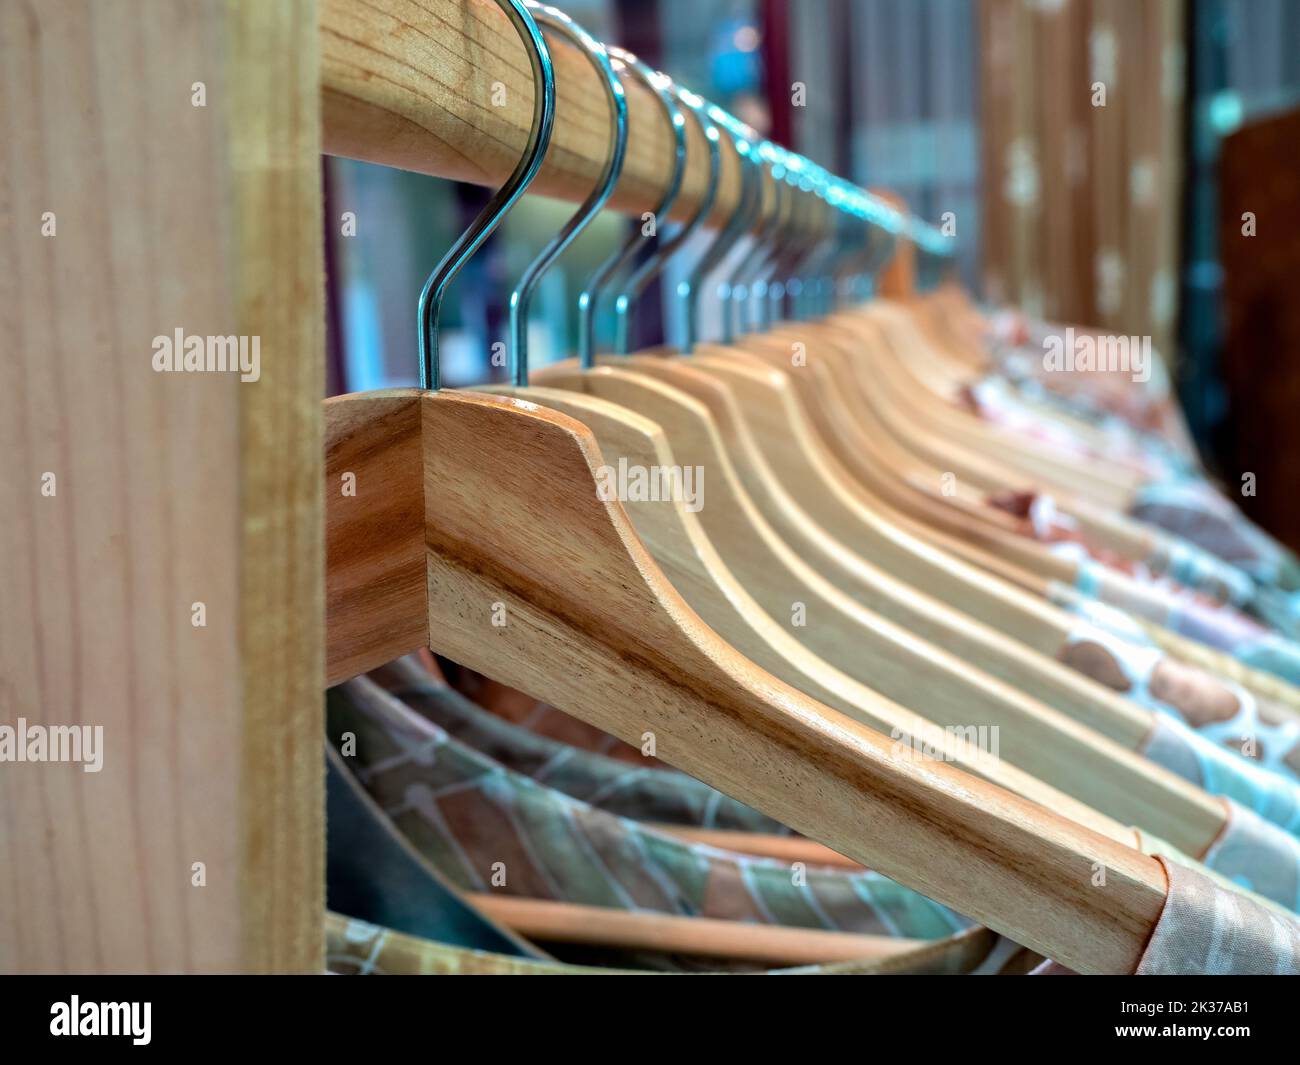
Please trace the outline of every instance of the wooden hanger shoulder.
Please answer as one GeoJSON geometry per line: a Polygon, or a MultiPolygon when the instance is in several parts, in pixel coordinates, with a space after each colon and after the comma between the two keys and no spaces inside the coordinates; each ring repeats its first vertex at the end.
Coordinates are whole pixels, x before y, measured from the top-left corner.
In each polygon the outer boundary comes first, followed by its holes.
{"type": "MultiPolygon", "coordinates": [[[[1133,831],[1126,823],[1104,816],[1004,759],[959,741],[955,734],[890,701],[828,663],[797,641],[757,603],[715,550],[697,518],[679,499],[641,499],[622,501],[637,532],[674,587],[709,626],[748,659],[818,701],[888,736],[927,746],[960,767],[1119,841],[1133,843],[1133,831]]],[[[533,386],[522,390],[504,386],[488,390],[536,402],[582,421],[594,434],[608,463],[622,461],[642,471],[680,468],[660,427],[627,408],[577,391],[533,386]]],[[[1191,841],[1195,850],[1200,851],[1221,829],[1222,810],[1216,803],[1208,836],[1191,841]]],[[[1167,839],[1170,826],[1163,825],[1147,829],[1167,839]]],[[[1181,826],[1171,826],[1177,837],[1181,826]]]]}
{"type": "MultiPolygon", "coordinates": [[[[880,431],[871,418],[860,416],[870,406],[863,401],[848,405],[844,392],[852,393],[855,382],[836,371],[830,344],[810,348],[806,363],[788,376],[822,443],[831,449],[864,496],[914,529],[935,530],[1045,580],[1074,584],[1078,566],[1073,560],[1049,553],[1042,545],[993,526],[914,488],[913,481],[927,478],[940,485],[944,472],[928,469],[887,432],[880,431]]],[[[749,348],[775,368],[785,368],[785,341],[755,339],[749,348]]],[[[1113,578],[1113,584],[1132,583],[1113,578]]]]}
{"type": "MultiPolygon", "coordinates": [[[[637,539],[619,505],[599,498],[595,471],[602,461],[589,433],[572,420],[512,399],[443,392],[419,396],[423,459],[424,540],[427,547],[428,628],[435,650],[635,743],[650,731],[663,759],[845,854],[1078,971],[1131,973],[1164,906],[1167,883],[1158,862],[940,763],[894,759],[886,739],[815,703],[751,665],[709,630],[672,589],[637,539]],[[1107,869],[1106,887],[1094,887],[1097,867],[1107,869]]],[[[349,421],[353,453],[377,457],[391,437],[383,411],[374,407],[359,419],[343,413],[346,398],[332,410],[349,421]]],[[[355,565],[408,531],[354,527],[347,553],[355,565]]],[[[371,590],[355,589],[333,608],[362,615],[371,590]]]]}
{"type": "MultiPolygon", "coordinates": [[[[708,471],[710,504],[699,513],[707,534],[737,578],[771,618],[790,619],[789,635],[839,671],[945,729],[977,724],[1000,729],[1002,758],[1121,822],[1137,825],[1135,814],[1145,815],[1142,826],[1193,853],[1202,853],[1223,828],[1223,807],[1182,780],[988,674],[855,602],[822,577],[767,524],[737,478],[717,425],[704,406],[684,393],[622,366],[625,360],[613,361],[585,374],[569,363],[553,364],[537,374],[539,380],[598,395],[654,417],[665,429],[679,459],[708,471]]],[[[869,721],[879,728],[881,715],[877,710],[869,721]]],[[[683,366],[680,373],[700,373],[683,366]]]]}
{"type": "MultiPolygon", "coordinates": [[[[961,567],[889,527],[840,488],[835,470],[819,466],[819,450],[798,417],[791,421],[779,400],[780,373],[705,354],[691,357],[688,364],[727,383],[742,411],[737,419],[755,423],[744,439],[727,439],[733,451],[757,447],[775,479],[831,526],[825,533],[839,548],[835,556],[819,556],[810,545],[800,550],[812,562],[839,564],[824,571],[855,598],[926,639],[951,650],[1013,685],[1134,750],[1144,741],[1151,728],[1150,714],[1046,655],[961,611],[960,602],[965,596],[984,602],[990,598],[986,580],[969,580],[961,567]],[[863,559],[850,550],[837,533],[861,547],[863,559]],[[883,559],[880,569],[864,560],[873,551],[883,559]],[[922,590],[938,585],[939,596],[922,590]]],[[[780,510],[762,505],[761,491],[750,492],[787,541],[798,531],[780,522],[780,510]]],[[[748,464],[737,462],[748,488],[755,482],[744,475],[748,464]]],[[[696,397],[708,403],[707,393],[696,391],[696,397]]]]}
{"type": "Polygon", "coordinates": [[[756,435],[760,442],[789,441],[792,446],[768,449],[769,458],[791,492],[830,533],[847,544],[860,544],[878,563],[903,580],[1047,654],[1054,654],[1073,627],[1073,622],[1061,612],[989,574],[931,546],[926,529],[900,524],[900,517],[888,509],[881,511],[815,432],[787,374],[771,366],[752,367],[752,355],[732,357],[707,346],[701,350],[718,351],[718,369],[727,371],[735,388],[743,390],[746,414],[754,419],[756,435]]]}

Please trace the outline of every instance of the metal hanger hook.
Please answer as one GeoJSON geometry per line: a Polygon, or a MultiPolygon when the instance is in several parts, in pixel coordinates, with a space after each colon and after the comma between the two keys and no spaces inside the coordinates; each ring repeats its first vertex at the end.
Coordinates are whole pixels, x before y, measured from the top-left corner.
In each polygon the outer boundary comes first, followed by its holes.
{"type": "Polygon", "coordinates": [[[758,140],[757,134],[716,105],[708,104],[709,117],[729,136],[741,170],[741,190],[736,206],[726,224],[721,228],[678,286],[678,295],[684,329],[682,351],[688,355],[693,351],[698,334],[698,309],[700,288],[704,279],[728,254],[748,227],[761,204],[761,168],[755,158],[758,140]]]}
{"type": "MultiPolygon", "coordinates": [[[[674,139],[674,163],[669,183],[662,197],[652,212],[656,233],[660,223],[665,219],[679,195],[685,170],[687,149],[686,120],[671,89],[671,81],[632,54],[616,47],[609,47],[608,51],[613,62],[628,70],[656,92],[668,120],[674,139]]],[[[595,313],[600,294],[609,279],[625,266],[649,240],[641,225],[634,225],[623,245],[609,256],[593,273],[579,297],[579,361],[581,369],[591,369],[595,363],[595,313]]]]}
{"type": "Polygon", "coordinates": [[[599,212],[611,194],[621,173],[625,157],[628,132],[626,95],[604,46],[564,13],[534,0],[525,0],[539,22],[561,33],[583,50],[601,78],[610,107],[612,133],[611,146],[597,184],[561,230],[542,250],[526,269],[511,296],[510,309],[512,380],[517,387],[526,386],[528,377],[527,318],[529,305],[536,286],[545,272],[599,212]]]}
{"type": "Polygon", "coordinates": [[[690,109],[703,131],[710,158],[710,175],[706,190],[694,214],[668,241],[660,244],[626,281],[616,301],[617,325],[616,350],[619,354],[627,354],[630,346],[630,328],[629,315],[632,302],[662,269],[670,257],[694,234],[707,218],[716,200],[720,175],[720,135],[714,122],[708,117],[704,100],[674,83],[671,87],[678,99],[690,109]]]}
{"type": "Polygon", "coordinates": [[[759,143],[755,153],[760,175],[760,202],[757,209],[759,223],[750,235],[752,239],[750,254],[735,265],[729,278],[724,284],[729,305],[723,308],[723,341],[728,344],[739,334],[746,331],[745,312],[751,292],[750,285],[759,281],[763,274],[763,268],[775,253],[774,237],[779,233],[787,205],[784,182],[786,174],[777,146],[766,139],[759,143]],[[773,193],[772,212],[765,217],[762,213],[761,195],[763,180],[771,180],[773,193]]]}
{"type": "Polygon", "coordinates": [[[479,249],[530,185],[539,171],[553,133],[556,99],[554,71],[549,51],[538,27],[522,0],[496,0],[497,4],[510,19],[525,44],[533,77],[534,99],[532,125],[525,148],[511,175],[437,265],[424,284],[417,305],[417,331],[419,347],[420,386],[428,391],[441,388],[437,328],[442,303],[449,285],[463,266],[479,249]]]}

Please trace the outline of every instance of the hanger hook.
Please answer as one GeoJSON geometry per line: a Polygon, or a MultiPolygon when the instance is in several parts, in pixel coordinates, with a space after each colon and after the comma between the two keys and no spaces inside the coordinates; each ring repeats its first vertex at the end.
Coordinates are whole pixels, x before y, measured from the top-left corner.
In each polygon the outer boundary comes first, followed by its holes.
{"type": "Polygon", "coordinates": [[[760,168],[766,163],[771,168],[763,172],[772,180],[773,204],[771,214],[761,220],[752,234],[753,244],[750,255],[737,263],[725,287],[729,294],[730,306],[724,308],[723,318],[724,324],[723,340],[727,343],[746,331],[745,309],[751,293],[750,285],[763,275],[765,266],[775,254],[783,224],[783,218],[786,206],[784,181],[786,172],[775,145],[765,139],[760,145],[757,152],[760,168]]]}
{"type": "Polygon", "coordinates": [[[930,224],[922,222],[913,216],[909,218],[909,237],[916,247],[917,273],[916,287],[918,292],[930,291],[943,283],[947,274],[953,269],[955,252],[953,237],[930,224]]]}
{"type": "Polygon", "coordinates": [[[523,40],[529,56],[534,90],[532,126],[523,152],[511,175],[448,251],[426,280],[418,300],[417,317],[421,388],[428,390],[440,389],[437,327],[442,303],[448,287],[459,271],[483,244],[536,177],[552,137],[556,102],[554,71],[549,51],[538,27],[521,0],[495,0],[510,20],[523,40]]]}
{"type": "Polygon", "coordinates": [[[803,207],[801,220],[796,232],[797,239],[792,241],[789,253],[781,262],[785,277],[773,285],[775,296],[775,314],[779,317],[784,309],[783,300],[787,294],[790,299],[789,318],[799,318],[800,309],[806,302],[806,293],[811,286],[806,280],[809,261],[815,258],[824,240],[821,229],[820,197],[816,174],[818,168],[807,159],[798,156],[798,170],[797,191],[803,194],[799,201],[803,207]]]}
{"type": "Polygon", "coordinates": [[[513,382],[517,387],[526,387],[528,376],[527,323],[529,305],[536,286],[545,272],[599,212],[611,194],[623,168],[627,141],[627,109],[624,89],[611,64],[604,46],[563,12],[532,0],[525,0],[538,21],[564,35],[583,50],[601,78],[611,110],[612,142],[604,167],[595,187],[562,228],[527,267],[510,298],[510,325],[512,342],[513,382]]]}
{"type": "Polygon", "coordinates": [[[783,299],[784,287],[778,277],[784,263],[788,261],[793,243],[800,231],[801,201],[797,195],[799,179],[798,172],[801,157],[768,141],[766,146],[768,155],[773,161],[773,176],[776,182],[776,208],[770,223],[764,230],[765,246],[751,267],[748,292],[741,286],[739,314],[744,311],[743,303],[748,298],[753,306],[751,325],[755,330],[766,331],[771,325],[771,301],[783,299]]]}
{"type": "Polygon", "coordinates": [[[707,218],[716,200],[720,175],[720,136],[716,126],[707,115],[704,103],[701,98],[673,83],[672,88],[678,99],[691,110],[704,133],[709,153],[710,165],[708,185],[696,211],[671,239],[659,245],[626,281],[616,301],[617,326],[616,351],[620,354],[627,354],[630,346],[629,325],[629,311],[632,300],[638,296],[653,277],[659,273],[673,253],[694,234],[707,218]]]}
{"type": "Polygon", "coordinates": [[[833,240],[834,249],[827,267],[829,286],[826,303],[828,314],[840,307],[843,294],[840,278],[844,264],[854,258],[855,252],[849,241],[850,227],[845,221],[856,217],[853,207],[851,187],[844,179],[831,175],[826,201],[836,211],[833,240]]]}
{"type": "Polygon", "coordinates": [[[878,262],[884,262],[888,255],[882,255],[875,239],[877,233],[888,235],[881,225],[873,225],[867,195],[858,187],[844,183],[845,209],[851,218],[861,223],[862,240],[857,250],[847,254],[848,270],[845,281],[846,299],[865,298],[870,295],[870,272],[878,262]]]}
{"type": "MultiPolygon", "coordinates": [[[[762,254],[764,235],[771,226],[771,218],[762,216],[765,192],[770,175],[766,167],[761,142],[751,149],[748,161],[753,174],[754,186],[752,201],[744,219],[742,231],[737,236],[737,242],[745,235],[744,230],[748,230],[751,239],[750,254],[762,254]]],[[[720,313],[720,341],[731,345],[736,335],[732,314],[744,296],[738,298],[737,289],[744,291],[741,280],[749,262],[748,257],[741,255],[734,264],[730,272],[717,283],[716,290],[720,313]]],[[[774,187],[773,213],[780,205],[774,187]]]]}
{"type": "MultiPolygon", "coordinates": [[[[670,87],[672,82],[631,53],[616,47],[606,49],[612,59],[631,72],[656,93],[668,120],[674,139],[674,163],[668,186],[652,213],[657,228],[659,221],[665,219],[679,195],[685,170],[687,149],[686,120],[670,87]]],[[[634,223],[626,241],[594,271],[579,297],[579,362],[582,369],[592,369],[595,363],[595,313],[600,294],[608,280],[631,260],[648,238],[643,235],[641,226],[634,223]]]]}
{"type": "Polygon", "coordinates": [[[810,192],[809,204],[812,217],[808,230],[807,245],[791,266],[792,275],[786,285],[791,297],[791,318],[806,319],[818,312],[824,281],[819,269],[834,252],[832,213],[827,201],[828,173],[817,164],[808,163],[809,172],[806,191],[810,192]]]}
{"type": "Polygon", "coordinates": [[[732,249],[752,220],[761,191],[759,166],[754,159],[756,134],[716,105],[708,104],[708,113],[711,119],[729,135],[740,166],[742,186],[736,207],[725,225],[721,228],[678,286],[684,329],[682,352],[688,355],[693,351],[698,333],[698,303],[701,282],[723,259],[732,249]]]}

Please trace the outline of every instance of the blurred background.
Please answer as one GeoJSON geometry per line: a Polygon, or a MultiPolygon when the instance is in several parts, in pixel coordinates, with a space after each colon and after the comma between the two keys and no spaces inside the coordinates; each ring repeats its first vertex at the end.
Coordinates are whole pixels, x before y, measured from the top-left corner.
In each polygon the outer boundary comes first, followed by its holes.
{"type": "MultiPolygon", "coordinates": [[[[866,187],[890,189],[933,225],[950,211],[955,221],[961,281],[979,300],[1126,335],[1150,335],[1170,367],[1188,422],[1209,468],[1227,482],[1253,471],[1261,482],[1300,483],[1300,292],[1300,152],[1300,0],[563,0],[557,5],[605,42],[622,45],[779,143],[866,187]]],[[[336,392],[415,384],[415,299],[430,269],[487,199],[488,190],[343,159],[325,159],[326,219],[350,209],[368,221],[351,237],[328,225],[330,390],[336,392]]],[[[502,377],[488,362],[492,341],[505,339],[507,293],[529,260],[573,211],[568,204],[527,196],[456,281],[442,318],[443,375],[453,387],[502,377]]],[[[529,345],[535,363],[566,357],[574,351],[577,295],[584,279],[622,237],[627,221],[605,213],[546,276],[534,302],[529,345]]],[[[1241,501],[1253,518],[1294,548],[1300,548],[1299,492],[1262,492],[1241,501]]],[[[672,272],[640,301],[635,347],[675,340],[660,312],[672,272]]],[[[597,337],[608,344],[613,324],[602,316],[597,337]]]]}

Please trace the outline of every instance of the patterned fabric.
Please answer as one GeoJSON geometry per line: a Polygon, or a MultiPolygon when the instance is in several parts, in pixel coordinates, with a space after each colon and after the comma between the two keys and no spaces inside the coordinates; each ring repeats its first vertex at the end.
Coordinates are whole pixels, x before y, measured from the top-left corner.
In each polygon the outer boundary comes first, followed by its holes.
{"type": "Polygon", "coordinates": [[[582,750],[535,733],[485,710],[430,674],[412,655],[371,672],[368,677],[408,707],[444,730],[453,738],[512,771],[603,811],[635,820],[705,828],[790,835],[788,827],[678,771],[629,766],[625,761],[582,750]]]}
{"type": "MultiPolygon", "coordinates": [[[[1107,568],[1087,557],[1076,554],[1077,570],[1074,588],[1086,597],[1157,623],[1176,633],[1230,654],[1251,666],[1272,673],[1293,684],[1300,683],[1300,646],[1231,606],[1214,604],[1204,597],[1157,584],[1139,584],[1130,591],[1119,589],[1103,579],[1107,568]]],[[[1058,550],[1072,549],[1078,545],[1058,545],[1058,550]]]]}
{"type": "MultiPolygon", "coordinates": [[[[1169,399],[1164,385],[1139,387],[1126,379],[1110,396],[1092,389],[1105,375],[1043,373],[1043,339],[1061,334],[1061,327],[1004,316],[995,318],[991,347],[999,370],[966,386],[958,400],[975,415],[1023,437],[1030,446],[1135,472],[1144,482],[1135,494],[1128,515],[1170,537],[1152,556],[1135,565],[1088,544],[1069,521],[1056,514],[1052,523],[1037,522],[1024,531],[1046,541],[1074,543],[1082,557],[1160,586],[1181,603],[1168,605],[1155,619],[1289,679],[1295,679],[1299,653],[1285,642],[1300,640],[1300,559],[1249,521],[1238,507],[1204,476],[1193,457],[1179,448],[1174,437],[1151,432],[1150,401],[1157,396],[1161,406],[1169,399]],[[1264,640],[1235,613],[1198,609],[1188,589],[1242,607],[1284,640],[1264,640]],[[1148,409],[1123,409],[1108,402],[1116,398],[1147,405],[1148,409]],[[1081,421],[1093,426],[1087,438],[1077,430],[1081,421]]],[[[1017,496],[1011,493],[995,502],[1016,513],[1017,496]]],[[[1124,603],[1126,609],[1141,609],[1137,603],[1124,603]]]]}
{"type": "Polygon", "coordinates": [[[1300,715],[1300,689],[1274,675],[1257,670],[1222,652],[1173,633],[1166,629],[1140,618],[1132,618],[1132,623],[1145,638],[1141,641],[1160,647],[1171,659],[1194,668],[1207,676],[1235,682],[1245,688],[1259,700],[1293,716],[1300,715]]]}
{"type": "Polygon", "coordinates": [[[1259,699],[1240,684],[1218,679],[1173,660],[1151,644],[1145,633],[1123,614],[1098,603],[1073,604],[1082,621],[1058,654],[1070,666],[1123,693],[1143,706],[1178,718],[1211,742],[1221,745],[1246,764],[1256,765],[1285,780],[1300,784],[1300,714],[1275,702],[1259,699]]]}
{"type": "Polygon", "coordinates": [[[559,962],[515,957],[446,944],[403,934],[365,921],[327,912],[325,922],[327,971],[340,975],[619,975],[629,971],[567,965],[559,962]]]}
{"type": "Polygon", "coordinates": [[[471,905],[407,844],[381,810],[370,800],[336,752],[326,746],[326,908],[413,936],[464,948],[520,957],[545,957],[541,952],[492,921],[471,905]]]}
{"type": "Polygon", "coordinates": [[[798,867],[691,844],[599,810],[510,771],[460,743],[365,678],[358,678],[328,692],[327,733],[358,780],[412,845],[457,887],[622,908],[924,939],[944,938],[972,922],[877,873],[798,867]]]}
{"type": "MultiPolygon", "coordinates": [[[[1285,922],[1295,921],[1294,912],[1255,892],[1251,885],[1259,878],[1260,864],[1258,860],[1259,848],[1256,841],[1243,839],[1260,826],[1277,831],[1229,800],[1230,818],[1224,831],[1210,850],[1222,852],[1214,859],[1219,868],[1210,868],[1189,857],[1163,840],[1143,830],[1137,830],[1138,845],[1142,853],[1158,858],[1163,864],[1171,860],[1181,867],[1194,871],[1224,891],[1243,896],[1285,922]]],[[[1050,960],[1045,960],[1028,975],[1078,975],[1074,971],[1050,960]]],[[[1277,894],[1286,894],[1295,888],[1275,885],[1277,894]]]]}
{"type": "Polygon", "coordinates": [[[1248,520],[1237,507],[1204,481],[1183,477],[1145,484],[1136,495],[1131,508],[1134,517],[1176,534],[1239,568],[1261,584],[1286,592],[1300,591],[1300,560],[1248,520]]]}
{"type": "Polygon", "coordinates": [[[1204,866],[1263,899],[1270,900],[1283,906],[1292,914],[1300,912],[1300,845],[1290,836],[1290,861],[1281,856],[1275,862],[1260,859],[1272,849],[1278,834],[1274,826],[1238,804],[1229,802],[1230,815],[1227,825],[1201,861],[1204,866]]]}
{"type": "Polygon", "coordinates": [[[1091,542],[1075,519],[1057,510],[1054,498],[1044,492],[998,492],[987,497],[988,504],[1015,518],[1017,533],[1051,547],[1053,553],[1066,556],[1080,564],[1095,563],[1181,601],[1203,597],[1206,606],[1214,608],[1225,602],[1237,605],[1249,604],[1256,598],[1256,586],[1248,575],[1195,546],[1167,537],[1162,538],[1151,555],[1139,562],[1132,561],[1091,542]]]}
{"type": "Polygon", "coordinates": [[[1283,917],[1239,893],[1224,888],[1194,870],[1163,856],[1157,856],[1169,877],[1169,888],[1164,908],[1136,970],[1137,975],[1275,975],[1300,974],[1300,922],[1283,917]]]}
{"type": "MultiPolygon", "coordinates": [[[[1022,367],[1028,368],[1032,361],[1026,352],[1024,356],[1004,357],[1002,374],[985,376],[962,387],[956,396],[959,405],[982,420],[1021,437],[1034,446],[1079,460],[1101,460],[1114,461],[1137,466],[1142,472],[1147,469],[1146,456],[1120,435],[1110,434],[1107,441],[1113,448],[1104,454],[1086,441],[1063,420],[1052,415],[1067,412],[1067,408],[1044,391],[1037,381],[1023,377],[1014,381],[1004,374],[1022,367]]],[[[1153,474],[1165,472],[1165,466],[1151,465],[1148,470],[1153,474]]],[[[1072,415],[1082,413],[1085,420],[1091,420],[1089,410],[1068,412],[1072,415]]]]}
{"type": "MultiPolygon", "coordinates": [[[[1271,576],[1294,579],[1287,554],[1251,526],[1253,571],[1240,564],[1244,548],[1232,551],[1227,559],[1181,536],[1187,530],[1179,526],[1161,540],[1151,555],[1137,563],[1091,542],[1075,520],[1057,511],[1052,497],[1039,492],[1005,491],[987,496],[987,504],[1015,517],[1017,531],[1072,562],[1076,569],[1074,589],[1090,599],[1096,599],[1157,623],[1194,640],[1226,652],[1248,664],[1297,684],[1300,678],[1300,593],[1271,585],[1258,575],[1266,569],[1271,576]],[[1112,579],[1115,574],[1128,579],[1128,589],[1112,579]]],[[[1045,420],[1024,434],[1041,446],[1081,458],[1097,458],[1091,450],[1063,444],[1074,436],[1068,427],[1045,420]]],[[[992,405],[986,398],[975,408],[986,418],[992,405]]],[[[1240,523],[1249,524],[1233,507],[1224,504],[1240,523]]],[[[1005,411],[999,420],[1007,425],[1005,411]]]]}
{"type": "Polygon", "coordinates": [[[1139,851],[1153,857],[1164,856],[1194,870],[1210,879],[1223,888],[1247,895],[1260,905],[1287,919],[1293,919],[1295,911],[1259,893],[1251,886],[1259,876],[1261,866],[1269,863],[1257,862],[1258,850],[1253,842],[1249,848],[1237,849],[1233,841],[1240,841],[1242,832],[1248,833],[1253,825],[1266,824],[1229,800],[1224,800],[1229,812],[1228,823],[1210,850],[1223,846],[1223,851],[1237,851],[1223,854],[1218,859],[1219,868],[1211,868],[1202,861],[1198,861],[1160,838],[1140,829],[1136,832],[1139,851]]]}
{"type": "Polygon", "coordinates": [[[1158,714],[1141,752],[1144,756],[1213,794],[1230,798],[1258,814],[1293,837],[1300,831],[1300,790],[1288,782],[1228,756],[1223,748],[1215,746],[1170,717],[1158,714]]]}
{"type": "MultiPolygon", "coordinates": [[[[1042,376],[1043,342],[1048,335],[1060,336],[1065,327],[1041,324],[1034,329],[1035,338],[1020,347],[996,351],[997,373],[984,376],[964,387],[957,396],[960,405],[983,420],[1074,457],[1103,460],[1128,467],[1152,480],[1192,475],[1196,469],[1188,457],[1163,437],[1140,431],[1086,392],[1066,394],[1051,390],[1060,382],[1079,383],[1078,374],[1042,376]],[[1091,444],[1070,428],[1071,421],[1100,431],[1091,444]]],[[[1161,365],[1153,360],[1153,371],[1161,365]]]]}
{"type": "Polygon", "coordinates": [[[637,767],[668,770],[668,766],[656,759],[647,757],[637,748],[589,724],[507,686],[452,663],[448,663],[447,681],[452,687],[481,707],[502,718],[525,728],[532,733],[550,738],[570,747],[599,754],[637,767]]]}
{"type": "Polygon", "coordinates": [[[1148,593],[1115,603],[1287,679],[1300,676],[1300,650],[1293,645],[1300,637],[1300,561],[1256,527],[1192,466],[1158,440],[1107,420],[1106,450],[1087,443],[1057,413],[1089,417],[1088,404],[1056,402],[1056,410],[1042,404],[1043,386],[1023,369],[1034,363],[1027,354],[1004,359],[1002,373],[1019,374],[1014,379],[993,375],[965,388],[960,400],[983,419],[1021,435],[1034,446],[1085,460],[1100,460],[1130,468],[1148,479],[1136,494],[1129,515],[1166,535],[1151,556],[1136,563],[1090,543],[1071,519],[1056,512],[1050,497],[1022,491],[993,494],[988,503],[1021,518],[1021,533],[1051,545],[1080,564],[1078,587],[1090,595],[1102,593],[1098,579],[1105,568],[1119,572],[1141,583],[1148,593]],[[1249,613],[1220,607],[1225,602],[1249,613]]]}
{"type": "MultiPolygon", "coordinates": [[[[326,955],[328,972],[340,975],[626,975],[632,970],[575,965],[512,957],[448,945],[398,933],[366,922],[327,912],[326,919],[326,955]]],[[[1022,951],[985,928],[976,926],[888,959],[769,970],[766,975],[876,975],[895,974],[928,975],[991,974],[1016,971],[1017,964],[1023,969],[1022,951]]],[[[639,975],[672,975],[643,972],[639,975]]]]}

